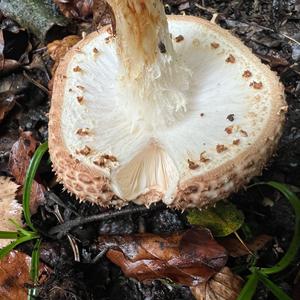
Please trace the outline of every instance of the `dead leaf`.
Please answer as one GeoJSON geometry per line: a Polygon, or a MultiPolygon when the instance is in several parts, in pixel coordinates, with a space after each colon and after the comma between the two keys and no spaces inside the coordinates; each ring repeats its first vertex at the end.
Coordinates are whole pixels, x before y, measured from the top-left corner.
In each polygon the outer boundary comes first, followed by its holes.
{"type": "MultiPolygon", "coordinates": [[[[9,161],[8,165],[11,173],[15,178],[17,183],[23,186],[28,166],[29,168],[30,161],[38,145],[38,143],[33,136],[32,132],[22,132],[19,139],[13,146],[11,150],[9,161]]],[[[31,195],[30,208],[32,213],[36,212],[39,205],[44,202],[44,194],[45,190],[44,186],[34,181],[32,186],[31,195]]]]}
{"type": "MultiPolygon", "coordinates": [[[[31,283],[29,273],[30,271],[31,257],[21,252],[17,251],[12,251],[0,261],[0,298],[4,300],[27,300],[27,290],[26,285],[31,283]]],[[[40,283],[44,282],[51,272],[51,270],[43,264],[41,263],[39,273],[39,281],[40,283]]]]}
{"type": "Polygon", "coordinates": [[[238,276],[232,273],[228,267],[224,267],[223,269],[207,282],[202,283],[195,287],[191,287],[191,290],[196,300],[236,300],[242,288],[243,284],[243,280],[238,276]]]}
{"type": "Polygon", "coordinates": [[[68,18],[74,18],[81,19],[89,17],[92,13],[93,0],[54,0],[54,3],[56,3],[64,16],[68,18]]]}
{"type": "Polygon", "coordinates": [[[206,281],[219,271],[225,264],[227,260],[227,255],[225,249],[216,242],[208,229],[193,228],[186,231],[167,235],[157,235],[148,233],[126,236],[108,236],[99,238],[98,248],[101,249],[108,247],[107,258],[120,267],[126,276],[135,278],[145,282],[160,278],[168,278],[176,282],[187,285],[193,286],[206,281]]]}
{"type": "MultiPolygon", "coordinates": [[[[15,200],[17,191],[19,186],[15,183],[8,177],[0,176],[0,214],[1,218],[0,227],[0,231],[16,231],[16,226],[8,220],[12,219],[21,225],[22,223],[22,206],[15,200]]],[[[0,239],[0,248],[1,248],[9,244],[12,241],[8,239],[0,239]]]]}
{"type": "Polygon", "coordinates": [[[0,59],[0,76],[2,76],[4,75],[12,72],[19,68],[21,65],[20,63],[15,60],[11,59],[2,59],[4,58],[0,59]]]}
{"type": "Polygon", "coordinates": [[[0,93],[0,123],[4,118],[7,113],[14,107],[16,99],[16,95],[15,95],[11,92],[2,92],[4,93],[0,93]]]}
{"type": "MultiPolygon", "coordinates": [[[[245,247],[237,238],[233,236],[228,236],[230,237],[219,239],[218,238],[218,242],[227,250],[229,255],[232,257],[240,257],[245,255],[249,255],[249,252],[245,247]]],[[[261,235],[260,235],[255,238],[250,242],[245,243],[249,250],[253,252],[255,252],[263,248],[266,244],[272,240],[272,237],[268,235],[263,234],[261,235]]]]}
{"type": "Polygon", "coordinates": [[[61,40],[56,40],[52,42],[47,45],[48,52],[50,56],[55,62],[55,63],[52,69],[52,73],[53,75],[59,63],[60,59],[62,59],[65,55],[75,44],[79,42],[81,38],[79,36],[75,35],[70,35],[61,40]]]}

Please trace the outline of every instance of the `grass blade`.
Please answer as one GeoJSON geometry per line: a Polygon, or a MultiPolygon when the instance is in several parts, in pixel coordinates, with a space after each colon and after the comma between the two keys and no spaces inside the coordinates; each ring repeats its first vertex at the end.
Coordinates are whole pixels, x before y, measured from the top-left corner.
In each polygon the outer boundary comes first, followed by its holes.
{"type": "Polygon", "coordinates": [[[1,231],[0,231],[0,239],[18,239],[20,235],[19,234],[18,232],[1,231]]]}
{"type": "Polygon", "coordinates": [[[269,268],[261,268],[260,271],[264,274],[274,274],[280,272],[287,267],[292,263],[300,247],[300,200],[295,193],[292,192],[287,185],[281,183],[275,182],[269,182],[265,183],[259,183],[254,185],[266,184],[276,189],[282,193],[290,203],[294,209],[295,213],[295,228],[292,240],[289,247],[287,251],[280,261],[274,266],[269,268]]]}
{"type": "Polygon", "coordinates": [[[35,239],[39,237],[38,235],[33,235],[29,236],[23,236],[12,242],[8,245],[0,249],[0,260],[16,247],[18,245],[27,241],[35,239]]]}
{"type": "Polygon", "coordinates": [[[48,142],[45,142],[38,147],[33,156],[30,163],[29,167],[27,171],[24,185],[23,196],[23,205],[24,215],[26,222],[27,225],[34,231],[36,231],[31,221],[30,206],[30,197],[32,185],[35,175],[41,160],[43,156],[48,149],[48,142]]]}
{"type": "Polygon", "coordinates": [[[251,300],[253,296],[256,291],[258,280],[257,272],[256,270],[250,275],[249,275],[248,279],[242,290],[239,295],[237,299],[238,300],[251,300]]]}
{"type": "MultiPolygon", "coordinates": [[[[35,244],[32,254],[31,265],[30,275],[34,285],[38,284],[39,272],[40,257],[40,253],[41,239],[38,239],[35,244]]],[[[37,299],[34,297],[36,297],[38,292],[36,287],[35,287],[28,289],[28,300],[37,299]]]]}
{"type": "Polygon", "coordinates": [[[262,274],[259,270],[257,273],[259,279],[273,294],[277,299],[282,300],[292,300],[286,293],[270,280],[268,279],[266,275],[262,274]]]}

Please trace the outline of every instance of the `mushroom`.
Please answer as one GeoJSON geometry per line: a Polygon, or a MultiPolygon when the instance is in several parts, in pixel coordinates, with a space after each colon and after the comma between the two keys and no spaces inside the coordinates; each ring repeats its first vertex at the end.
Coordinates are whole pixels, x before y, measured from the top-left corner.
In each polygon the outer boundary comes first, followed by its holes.
{"type": "Polygon", "coordinates": [[[58,178],[70,192],[74,193],[79,199],[93,202],[103,206],[122,206],[131,201],[146,205],[161,200],[169,206],[183,209],[187,207],[204,207],[224,198],[244,185],[253,177],[261,173],[263,167],[275,149],[283,129],[286,107],[283,88],[276,75],[254,55],[242,42],[214,23],[191,16],[166,16],[161,0],[108,0],[114,12],[116,21],[116,37],[111,27],[106,27],[85,37],[69,51],[59,65],[55,75],[49,126],[49,147],[54,169],[58,178]]]}

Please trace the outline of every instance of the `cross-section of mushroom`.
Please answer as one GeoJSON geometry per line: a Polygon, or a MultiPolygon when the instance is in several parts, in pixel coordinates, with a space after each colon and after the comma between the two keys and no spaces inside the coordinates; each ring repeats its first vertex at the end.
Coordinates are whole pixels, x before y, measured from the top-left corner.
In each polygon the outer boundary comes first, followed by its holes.
{"type": "Polygon", "coordinates": [[[260,173],[267,160],[273,152],[282,132],[286,107],[282,86],[274,73],[252,54],[250,50],[228,32],[216,25],[202,19],[188,16],[172,16],[166,17],[160,0],[109,0],[116,17],[116,36],[112,36],[112,30],[109,26],[87,36],[70,51],[60,64],[55,75],[49,129],[49,143],[52,160],[56,173],[67,189],[83,200],[88,200],[103,205],[121,206],[131,201],[146,205],[161,200],[170,206],[179,208],[192,207],[203,207],[229,195],[260,173]]]}

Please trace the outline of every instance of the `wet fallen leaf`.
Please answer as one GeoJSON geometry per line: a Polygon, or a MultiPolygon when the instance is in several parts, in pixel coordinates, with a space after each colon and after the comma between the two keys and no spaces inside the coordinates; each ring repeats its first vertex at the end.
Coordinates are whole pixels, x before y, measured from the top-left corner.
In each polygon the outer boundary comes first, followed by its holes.
{"type": "Polygon", "coordinates": [[[228,267],[224,267],[223,269],[207,282],[202,283],[195,287],[191,287],[191,290],[196,300],[236,300],[242,288],[243,280],[238,276],[232,273],[228,267]]]}
{"type": "Polygon", "coordinates": [[[54,3],[56,3],[61,11],[65,17],[70,18],[77,18],[81,19],[84,18],[89,17],[92,13],[93,0],[54,0],[54,3]]]}
{"type": "Polygon", "coordinates": [[[244,216],[242,212],[235,207],[232,203],[226,202],[218,202],[215,207],[211,207],[207,209],[202,210],[194,209],[189,210],[188,213],[187,218],[190,224],[194,225],[198,225],[209,228],[212,232],[214,236],[219,237],[226,236],[234,232],[240,228],[244,221],[244,216]]]}
{"type": "Polygon", "coordinates": [[[2,92],[4,93],[0,93],[0,123],[4,118],[7,113],[14,107],[16,99],[16,96],[11,92],[2,92]]]}
{"type": "MultiPolygon", "coordinates": [[[[26,285],[31,283],[30,278],[30,271],[31,257],[21,252],[17,251],[12,251],[0,261],[0,299],[7,300],[27,300],[27,290],[26,285]]],[[[51,271],[50,269],[41,263],[39,272],[40,276],[39,281],[41,283],[45,281],[48,277],[51,271]]]]}
{"type": "Polygon", "coordinates": [[[208,229],[198,228],[194,228],[186,231],[167,235],[157,235],[148,233],[126,236],[108,236],[100,237],[98,241],[98,246],[99,250],[108,247],[107,258],[120,267],[126,276],[135,278],[145,282],[155,279],[162,278],[168,278],[178,283],[193,286],[206,281],[219,271],[225,264],[227,260],[227,255],[225,249],[216,242],[208,229]]]}
{"type": "Polygon", "coordinates": [[[15,60],[11,59],[3,59],[3,57],[0,61],[0,76],[2,76],[4,75],[12,72],[19,68],[21,65],[20,63],[15,60]]]}
{"type": "Polygon", "coordinates": [[[245,255],[249,255],[249,250],[253,252],[255,252],[265,247],[267,243],[271,241],[272,237],[268,235],[263,234],[254,238],[252,241],[245,243],[248,248],[247,250],[245,247],[236,237],[232,236],[224,238],[218,239],[218,242],[227,250],[229,255],[232,257],[240,257],[245,255]]]}
{"type": "Polygon", "coordinates": [[[80,37],[76,35],[70,35],[61,40],[56,40],[52,42],[47,45],[48,52],[50,56],[55,62],[55,63],[52,69],[52,73],[53,75],[59,63],[60,59],[64,57],[64,56],[76,43],[80,41],[80,37]]]}
{"type": "MultiPolygon", "coordinates": [[[[22,207],[15,199],[17,191],[19,186],[15,183],[8,177],[0,176],[0,214],[1,218],[0,227],[0,231],[16,231],[16,226],[8,220],[12,219],[21,225],[22,223],[21,219],[22,215],[22,207]]],[[[9,244],[12,241],[8,239],[0,239],[0,248],[1,248],[9,244]]]]}
{"type": "MultiPolygon", "coordinates": [[[[35,151],[38,145],[38,143],[33,136],[32,132],[22,132],[18,141],[12,147],[9,159],[9,163],[8,163],[11,174],[15,177],[17,183],[23,186],[26,174],[26,173],[30,163],[31,158],[35,151]]],[[[32,213],[36,212],[39,205],[44,202],[44,194],[45,190],[44,186],[34,181],[32,186],[31,195],[30,208],[32,213]]]]}

